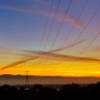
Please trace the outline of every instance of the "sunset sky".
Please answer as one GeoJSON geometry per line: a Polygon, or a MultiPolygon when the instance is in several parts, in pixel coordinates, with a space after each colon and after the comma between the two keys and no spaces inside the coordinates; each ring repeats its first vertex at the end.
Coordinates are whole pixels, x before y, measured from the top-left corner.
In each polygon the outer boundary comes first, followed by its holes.
{"type": "Polygon", "coordinates": [[[66,76],[75,77],[100,77],[100,31],[99,33],[100,27],[100,0],[0,0],[0,75],[7,74],[15,75],[19,74],[21,75],[25,75],[25,71],[27,71],[28,70],[30,75],[41,76],[61,76],[68,77],[66,76]]]}

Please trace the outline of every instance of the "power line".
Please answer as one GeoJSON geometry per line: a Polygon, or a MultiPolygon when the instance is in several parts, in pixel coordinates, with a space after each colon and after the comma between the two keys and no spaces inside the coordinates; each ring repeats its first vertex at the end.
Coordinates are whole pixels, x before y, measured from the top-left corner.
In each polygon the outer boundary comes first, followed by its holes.
{"type": "MultiPolygon", "coordinates": [[[[96,40],[98,36],[99,38],[100,34],[100,31],[98,35],[97,33],[97,36],[93,39],[91,41],[89,44],[90,45],[88,45],[84,48],[83,48],[86,52],[88,48],[92,45],[93,45],[93,44],[96,40]]],[[[79,52],[82,54],[85,52],[83,51],[79,52]]]]}
{"type": "MultiPolygon", "coordinates": [[[[44,42],[44,38],[45,39],[43,34],[46,33],[47,29],[49,25],[49,18],[45,23],[44,27],[45,25],[44,29],[45,28],[43,32],[42,31],[42,35],[40,41],[43,42],[44,42]]],[[[50,4],[49,11],[52,9],[53,9],[54,2],[52,1],[54,0],[51,0],[50,4]]]]}
{"type": "MultiPolygon", "coordinates": [[[[91,17],[88,22],[85,26],[85,30],[88,30],[88,27],[89,25],[93,20],[98,12],[98,11],[100,7],[100,6],[98,7],[97,7],[94,13],[91,17]]],[[[78,38],[76,39],[80,39],[80,38],[82,35],[83,32],[84,34],[84,30],[80,32],[78,38]]]]}
{"type": "MultiPolygon", "coordinates": [[[[50,35],[51,37],[50,33],[51,34],[53,26],[54,26],[55,22],[54,20],[51,24],[51,30],[48,30],[47,36],[46,39],[48,42],[50,35]]],[[[56,17],[56,13],[59,9],[60,8],[61,0],[59,0],[57,4],[56,10],[54,11],[53,12],[53,16],[56,17]]]]}
{"type": "MultiPolygon", "coordinates": [[[[78,19],[81,19],[82,16],[85,12],[85,10],[88,5],[89,0],[86,0],[84,5],[82,9],[80,14],[79,15],[78,19]]],[[[67,41],[66,42],[69,40],[70,36],[73,31],[72,29],[69,34],[67,36],[67,41]]],[[[63,40],[63,42],[64,42],[64,41],[63,40]]]]}
{"type": "MultiPolygon", "coordinates": [[[[47,32],[49,25],[50,27],[50,19],[49,17],[46,21],[44,27],[45,25],[44,29],[45,28],[43,32],[42,31],[42,35],[40,39],[40,42],[44,42],[45,40],[45,34],[43,33],[47,33],[46,30],[47,32]]],[[[51,8],[53,10],[54,3],[53,0],[51,0],[50,5],[48,10],[51,11],[51,8]]],[[[43,47],[41,44],[41,49],[44,48],[45,44],[43,47]]]]}
{"type": "MultiPolygon", "coordinates": [[[[96,39],[100,34],[96,34],[98,35],[93,39],[91,41],[89,45],[88,45],[84,48],[86,52],[86,48],[87,50],[90,46],[91,45],[95,42],[96,39]]],[[[99,7],[97,7],[94,14],[91,19],[93,20],[96,16],[100,8],[100,4],[99,7]]],[[[91,20],[89,24],[92,22],[91,20]]],[[[81,52],[82,53],[85,51],[81,52]]]]}
{"type": "MultiPolygon", "coordinates": [[[[54,2],[52,6],[52,10],[51,13],[54,18],[56,16],[56,13],[59,9],[60,7],[61,0],[58,1],[58,3],[57,3],[57,7],[56,7],[55,11],[53,11],[54,9],[53,8],[54,8],[54,2]]],[[[52,27],[53,27],[53,25],[56,23],[53,21],[50,25],[49,29],[47,29],[49,31],[47,32],[47,36],[46,36],[46,42],[48,42],[49,39],[51,35],[50,35],[52,31],[52,27]],[[50,30],[49,29],[50,29],[50,30]]],[[[46,48],[47,46],[43,47],[46,48]]]]}
{"type": "MultiPolygon", "coordinates": [[[[92,22],[96,15],[100,7],[100,6],[98,7],[97,7],[94,13],[91,18],[90,18],[88,22],[85,26],[85,29],[79,33],[79,34],[76,40],[78,39],[79,41],[80,39],[81,38],[83,33],[84,33],[84,30],[88,30],[88,25],[92,22]]],[[[86,48],[88,48],[87,46],[86,48]]],[[[96,37],[95,38],[96,40],[96,37]]],[[[93,42],[93,39],[92,40],[93,42]]]]}
{"type": "MultiPolygon", "coordinates": [[[[63,23],[60,23],[59,27],[61,27],[57,30],[54,41],[52,45],[52,46],[56,44],[57,39],[59,36],[63,27],[63,23]]],[[[70,9],[72,4],[72,0],[70,0],[70,5],[69,3],[67,10],[66,8],[65,13],[63,17],[63,22],[67,16],[67,12],[68,13],[70,9]]]]}
{"type": "MultiPolygon", "coordinates": [[[[86,31],[88,27],[88,26],[90,23],[94,18],[97,12],[97,8],[95,12],[93,15],[89,20],[89,21],[86,26],[85,29],[86,31]]],[[[82,34],[84,31],[81,31],[78,37],[80,38],[82,34]]],[[[57,35],[54,43],[55,43],[57,38],[59,35],[60,34],[55,34],[57,35]]],[[[79,15],[82,16],[82,13],[79,15]]],[[[84,6],[83,10],[85,8],[84,6]]],[[[65,15],[66,15],[66,14],[65,13],[65,15]]],[[[61,30],[60,29],[60,31],[61,31],[61,30]]],[[[49,32],[50,32],[50,31],[49,30],[49,32]]],[[[49,36],[48,37],[49,39],[49,36]]]]}
{"type": "MultiPolygon", "coordinates": [[[[88,4],[88,0],[86,0],[84,6],[81,11],[80,15],[79,15],[78,19],[81,19],[82,16],[85,11],[86,8],[88,4]]],[[[67,38],[68,36],[66,43],[68,41],[69,37],[73,31],[72,29],[71,31],[68,35],[67,38]]]]}

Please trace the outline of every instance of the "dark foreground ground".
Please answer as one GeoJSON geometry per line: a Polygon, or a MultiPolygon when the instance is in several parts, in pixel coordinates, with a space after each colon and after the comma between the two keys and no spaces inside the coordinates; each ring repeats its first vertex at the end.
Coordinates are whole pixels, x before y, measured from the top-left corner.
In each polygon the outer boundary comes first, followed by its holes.
{"type": "Polygon", "coordinates": [[[29,86],[11,86],[5,85],[0,87],[0,100],[53,100],[51,99],[56,100],[75,100],[73,99],[80,100],[100,100],[100,83],[96,83],[98,84],[93,84],[86,86],[81,86],[77,84],[67,85],[57,87],[49,86],[51,87],[39,85],[29,86]]]}

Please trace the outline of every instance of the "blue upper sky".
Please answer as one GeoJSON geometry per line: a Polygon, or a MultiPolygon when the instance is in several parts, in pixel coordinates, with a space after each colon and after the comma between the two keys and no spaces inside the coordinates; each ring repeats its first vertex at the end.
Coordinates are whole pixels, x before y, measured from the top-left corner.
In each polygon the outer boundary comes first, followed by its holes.
{"type": "MultiPolygon", "coordinates": [[[[96,31],[92,32],[89,32],[85,31],[85,29],[80,28],[81,23],[88,26],[90,29],[99,30],[100,22],[99,20],[100,16],[100,11],[99,6],[100,8],[100,0],[0,0],[0,45],[8,45],[15,48],[25,49],[42,50],[46,50],[54,48],[63,46],[71,43],[77,41],[77,40],[86,38],[96,34],[96,31]],[[62,14],[66,16],[67,16],[66,13],[72,18],[65,22],[56,14],[62,14]],[[44,12],[48,12],[49,15],[44,14],[46,13],[41,13],[41,11],[44,12]],[[57,12],[53,15],[49,12],[57,12]],[[38,12],[36,11],[40,11],[40,13],[35,13],[33,12],[38,12]],[[80,21],[80,25],[78,25],[78,21],[80,21]],[[83,31],[82,32],[82,33],[79,32],[83,31]]],[[[98,38],[95,42],[96,45],[98,45],[98,40],[99,42],[98,38]]],[[[88,45],[88,42],[87,44],[84,45],[88,45]]],[[[81,47],[81,46],[82,45],[78,46],[81,47]]]]}

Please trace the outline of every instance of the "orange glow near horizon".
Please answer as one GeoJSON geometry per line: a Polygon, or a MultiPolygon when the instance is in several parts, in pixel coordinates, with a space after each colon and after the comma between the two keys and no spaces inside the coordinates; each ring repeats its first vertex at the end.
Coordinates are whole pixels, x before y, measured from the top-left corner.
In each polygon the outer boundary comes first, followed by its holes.
{"type": "Polygon", "coordinates": [[[17,75],[25,75],[25,71],[29,70],[27,71],[29,71],[29,75],[38,76],[53,76],[68,77],[100,77],[100,69],[99,64],[94,63],[90,63],[74,62],[66,62],[68,63],[61,62],[63,63],[59,62],[61,63],[50,64],[50,61],[48,61],[48,64],[42,64],[41,61],[32,62],[31,60],[31,62],[22,64],[8,69],[1,71],[0,70],[0,75],[6,74],[17,75]]]}

